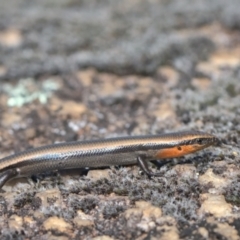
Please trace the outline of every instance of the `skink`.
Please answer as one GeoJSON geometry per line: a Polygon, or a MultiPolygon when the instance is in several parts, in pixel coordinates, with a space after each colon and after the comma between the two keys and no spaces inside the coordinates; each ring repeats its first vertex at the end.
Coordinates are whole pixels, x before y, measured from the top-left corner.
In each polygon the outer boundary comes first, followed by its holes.
{"type": "Polygon", "coordinates": [[[218,138],[210,134],[197,131],[187,131],[183,132],[172,133],[150,136],[143,136],[123,137],[100,140],[87,141],[83,142],[75,142],[61,143],[35,148],[22,152],[0,159],[0,188],[9,180],[12,178],[33,175],[40,173],[58,170],[91,167],[99,167],[115,165],[128,165],[138,163],[142,170],[149,176],[159,176],[160,172],[153,172],[148,169],[147,161],[162,159],[179,157],[205,148],[209,146],[218,144],[219,142],[218,138]]]}

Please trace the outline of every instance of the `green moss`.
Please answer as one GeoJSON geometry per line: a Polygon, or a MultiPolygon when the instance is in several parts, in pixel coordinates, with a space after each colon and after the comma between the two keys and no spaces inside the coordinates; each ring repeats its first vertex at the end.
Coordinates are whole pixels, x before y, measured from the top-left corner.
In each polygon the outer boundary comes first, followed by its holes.
{"type": "Polygon", "coordinates": [[[239,206],[240,206],[240,184],[239,180],[240,176],[238,176],[238,178],[234,180],[226,190],[225,195],[224,193],[226,201],[234,205],[239,206]]]}
{"type": "Polygon", "coordinates": [[[228,94],[230,97],[234,97],[238,95],[238,94],[235,89],[236,89],[236,86],[233,84],[231,83],[227,85],[226,90],[228,94]]]}
{"type": "Polygon", "coordinates": [[[57,90],[59,87],[56,81],[49,79],[45,81],[39,81],[29,78],[27,79],[21,79],[16,85],[8,84],[4,84],[3,86],[3,90],[8,96],[8,100],[7,102],[9,107],[21,107],[26,104],[32,102],[36,100],[43,104],[46,104],[48,100],[51,96],[53,92],[57,90]]]}
{"type": "Polygon", "coordinates": [[[237,206],[240,206],[240,196],[228,195],[227,197],[226,195],[226,200],[227,202],[237,206]]]}
{"type": "Polygon", "coordinates": [[[203,110],[210,106],[213,106],[217,104],[218,102],[219,96],[213,96],[212,98],[205,101],[201,103],[200,104],[200,109],[203,110]]]}

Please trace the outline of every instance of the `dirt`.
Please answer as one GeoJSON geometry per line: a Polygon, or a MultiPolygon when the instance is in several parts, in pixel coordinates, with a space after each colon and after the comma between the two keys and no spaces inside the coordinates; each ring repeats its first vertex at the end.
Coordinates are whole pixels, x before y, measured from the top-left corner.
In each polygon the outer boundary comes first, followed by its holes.
{"type": "Polygon", "coordinates": [[[1,239],[56,239],[240,239],[240,137],[240,19],[239,14],[240,4],[238,0],[222,1],[189,0],[171,1],[120,1],[69,1],[65,0],[32,2],[27,0],[9,1],[0,3],[0,158],[27,149],[52,143],[122,136],[151,134],[196,129],[214,134],[224,142],[223,147],[209,148],[161,167],[162,177],[155,177],[150,180],[140,172],[138,166],[118,166],[107,169],[101,169],[42,174],[33,178],[14,179],[6,184],[0,192],[0,219],[1,239]]]}

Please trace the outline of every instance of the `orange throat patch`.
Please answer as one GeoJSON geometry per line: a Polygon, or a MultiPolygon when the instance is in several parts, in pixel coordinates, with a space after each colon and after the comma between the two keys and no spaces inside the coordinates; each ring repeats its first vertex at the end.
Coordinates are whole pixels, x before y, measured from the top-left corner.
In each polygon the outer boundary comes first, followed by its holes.
{"type": "Polygon", "coordinates": [[[180,157],[197,151],[203,149],[198,145],[185,145],[183,146],[179,146],[170,148],[162,149],[157,152],[156,157],[158,159],[171,158],[180,157]]]}

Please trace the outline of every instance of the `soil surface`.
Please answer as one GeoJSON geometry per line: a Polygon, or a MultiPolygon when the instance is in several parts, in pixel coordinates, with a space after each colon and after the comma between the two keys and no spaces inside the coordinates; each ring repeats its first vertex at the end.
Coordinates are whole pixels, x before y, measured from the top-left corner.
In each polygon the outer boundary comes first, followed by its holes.
{"type": "Polygon", "coordinates": [[[118,166],[102,169],[91,169],[46,173],[31,177],[14,179],[5,184],[0,193],[0,239],[155,239],[240,239],[240,27],[240,0],[194,0],[156,0],[152,1],[138,0],[111,1],[107,0],[45,0],[39,1],[21,0],[0,2],[0,158],[35,147],[60,142],[151,134],[195,129],[214,134],[223,142],[222,147],[212,147],[194,154],[171,161],[159,169],[151,165],[152,171],[160,171],[163,176],[150,179],[140,171],[138,166],[118,166]]]}

